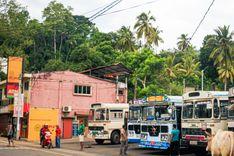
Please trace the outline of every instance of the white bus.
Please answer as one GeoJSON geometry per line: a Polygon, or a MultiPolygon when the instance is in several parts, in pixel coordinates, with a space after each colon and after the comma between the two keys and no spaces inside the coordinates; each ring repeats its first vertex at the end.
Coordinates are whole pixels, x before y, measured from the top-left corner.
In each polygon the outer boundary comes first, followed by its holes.
{"type": "Polygon", "coordinates": [[[128,129],[128,142],[131,143],[138,143],[140,142],[141,130],[142,114],[142,112],[143,104],[133,104],[129,106],[129,112],[128,129]]]}
{"type": "Polygon", "coordinates": [[[90,132],[91,132],[94,137],[97,144],[102,144],[106,140],[110,140],[112,144],[116,144],[120,143],[120,129],[121,129],[123,125],[127,126],[128,113],[129,109],[129,104],[123,103],[96,103],[91,105],[91,111],[90,113],[92,117],[88,124],[90,132]]]}
{"type": "Polygon", "coordinates": [[[229,91],[229,104],[231,105],[229,110],[228,113],[228,129],[229,131],[233,131],[234,133],[234,87],[232,87],[229,91]]]}
{"type": "Polygon", "coordinates": [[[207,135],[205,134],[205,130],[212,134],[216,133],[218,129],[227,130],[227,119],[228,109],[227,111],[228,103],[228,92],[220,91],[194,91],[183,94],[182,121],[182,134],[181,145],[184,147],[189,147],[193,146],[202,147],[207,147],[207,135]]]}

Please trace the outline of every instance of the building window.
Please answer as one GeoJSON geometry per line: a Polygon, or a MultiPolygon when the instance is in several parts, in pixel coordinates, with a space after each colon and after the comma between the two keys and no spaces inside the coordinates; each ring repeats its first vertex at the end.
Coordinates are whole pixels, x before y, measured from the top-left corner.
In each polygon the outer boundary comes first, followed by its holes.
{"type": "Polygon", "coordinates": [[[24,84],[24,90],[29,90],[29,81],[26,81],[24,84]]]}
{"type": "Polygon", "coordinates": [[[124,90],[118,90],[118,95],[124,95],[124,90]]]}
{"type": "Polygon", "coordinates": [[[74,94],[78,94],[91,95],[91,86],[87,86],[75,85],[74,90],[74,94]]]}

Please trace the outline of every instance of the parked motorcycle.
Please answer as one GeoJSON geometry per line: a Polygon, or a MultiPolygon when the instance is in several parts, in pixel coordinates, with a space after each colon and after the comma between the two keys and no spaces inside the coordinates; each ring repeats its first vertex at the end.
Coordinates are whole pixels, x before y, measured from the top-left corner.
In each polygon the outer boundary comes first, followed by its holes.
{"type": "Polygon", "coordinates": [[[43,140],[42,144],[42,148],[46,147],[45,146],[49,149],[52,148],[52,145],[51,134],[52,136],[51,132],[47,131],[49,132],[45,132],[44,140],[43,140]]]}

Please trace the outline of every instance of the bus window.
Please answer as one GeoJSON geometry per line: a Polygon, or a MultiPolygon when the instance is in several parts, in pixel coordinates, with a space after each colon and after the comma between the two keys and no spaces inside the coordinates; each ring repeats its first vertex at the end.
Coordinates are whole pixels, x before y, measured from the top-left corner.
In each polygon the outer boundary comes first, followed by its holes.
{"type": "Polygon", "coordinates": [[[218,100],[216,99],[214,99],[214,118],[218,118],[219,116],[219,111],[218,100]]]}
{"type": "Polygon", "coordinates": [[[148,130],[147,126],[145,125],[143,125],[142,128],[142,132],[147,132],[148,130]]]}
{"type": "Polygon", "coordinates": [[[123,118],[123,110],[110,110],[110,119],[113,120],[118,120],[123,118]]]}
{"type": "Polygon", "coordinates": [[[194,117],[193,116],[193,105],[191,104],[185,104],[183,107],[183,118],[186,119],[194,117]]]}
{"type": "Polygon", "coordinates": [[[129,125],[128,128],[128,130],[134,130],[133,125],[129,125]]]}
{"type": "Polygon", "coordinates": [[[107,109],[106,114],[106,120],[109,120],[109,109],[107,109]]]}
{"type": "Polygon", "coordinates": [[[141,133],[140,129],[140,125],[134,125],[134,130],[136,134],[140,134],[141,133]]]}
{"type": "Polygon", "coordinates": [[[228,100],[220,100],[221,113],[221,117],[227,117],[228,115],[228,111],[227,106],[229,105],[228,100]]]}
{"type": "Polygon", "coordinates": [[[143,110],[143,120],[153,120],[154,118],[154,107],[144,107],[143,110]]]}
{"type": "Polygon", "coordinates": [[[168,133],[168,126],[161,126],[161,133],[168,133]]]}
{"type": "Polygon", "coordinates": [[[210,101],[199,101],[195,103],[195,117],[198,118],[211,118],[212,114],[212,106],[210,101]]]}
{"type": "Polygon", "coordinates": [[[148,131],[151,137],[152,136],[158,136],[160,132],[160,126],[148,126],[148,131]]]}
{"type": "Polygon", "coordinates": [[[96,110],[96,116],[95,114],[96,120],[105,120],[105,109],[100,109],[96,110]]]}

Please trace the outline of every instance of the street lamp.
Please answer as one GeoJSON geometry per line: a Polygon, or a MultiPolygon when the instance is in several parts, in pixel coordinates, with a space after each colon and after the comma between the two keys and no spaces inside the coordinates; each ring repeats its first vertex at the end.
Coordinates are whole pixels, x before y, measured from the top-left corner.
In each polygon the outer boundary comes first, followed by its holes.
{"type": "Polygon", "coordinates": [[[204,84],[204,72],[207,68],[208,67],[204,68],[201,72],[201,80],[202,78],[201,85],[202,90],[203,92],[204,84]]]}

